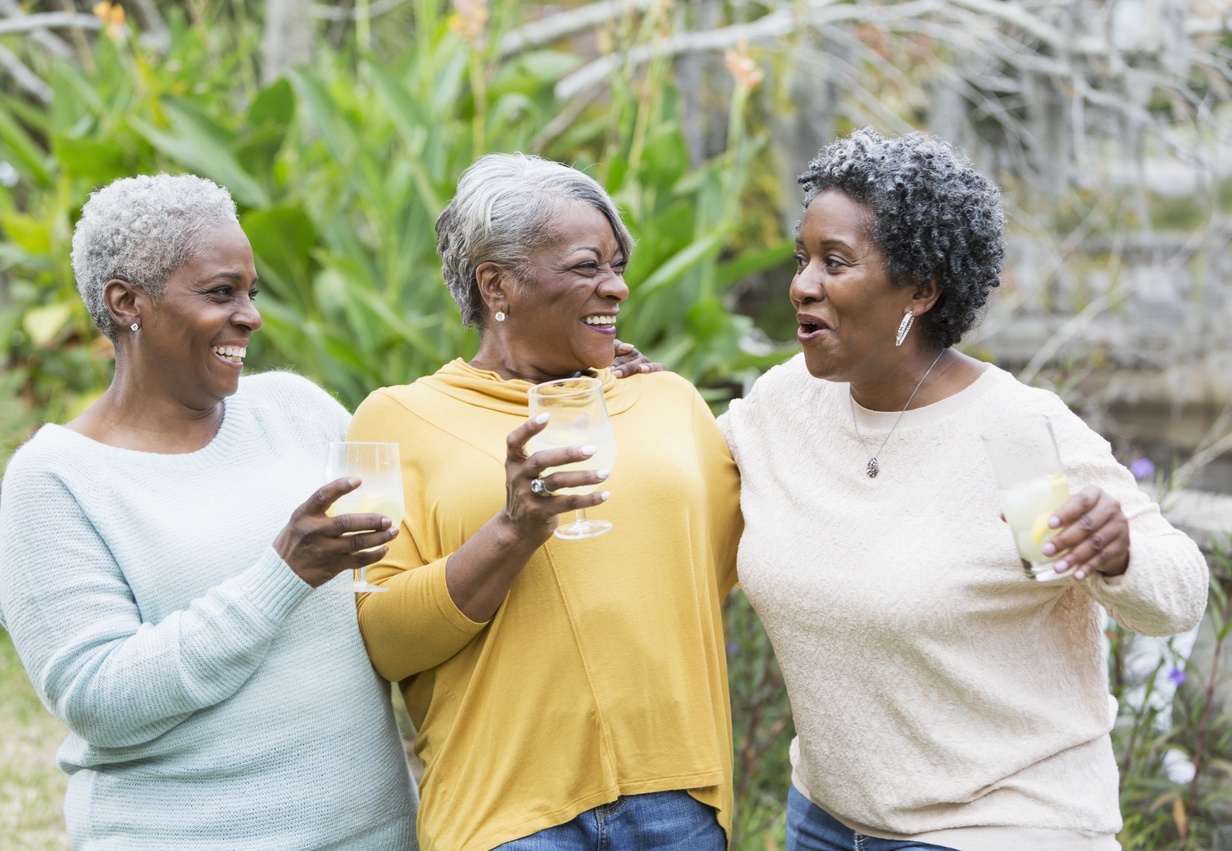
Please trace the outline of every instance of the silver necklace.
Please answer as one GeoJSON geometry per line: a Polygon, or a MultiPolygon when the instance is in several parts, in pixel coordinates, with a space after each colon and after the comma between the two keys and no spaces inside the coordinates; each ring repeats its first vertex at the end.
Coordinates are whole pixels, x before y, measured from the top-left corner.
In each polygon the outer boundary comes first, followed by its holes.
{"type": "MultiPolygon", "coordinates": [[[[865,470],[869,478],[874,478],[879,474],[880,469],[877,457],[884,448],[910,404],[914,397],[945,351],[944,348],[937,356],[917,384],[908,398],[906,403],[878,448],[869,458],[866,464],[865,470]]],[[[854,407],[854,400],[849,389],[849,402],[856,435],[866,452],[867,446],[859,430],[858,423],[854,407]]]]}

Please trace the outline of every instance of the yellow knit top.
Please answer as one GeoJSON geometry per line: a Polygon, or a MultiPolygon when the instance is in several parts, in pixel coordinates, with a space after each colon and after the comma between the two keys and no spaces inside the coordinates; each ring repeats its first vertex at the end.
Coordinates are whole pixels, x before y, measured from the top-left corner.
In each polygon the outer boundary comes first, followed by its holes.
{"type": "Polygon", "coordinates": [[[458,610],[445,587],[448,556],[500,510],[505,499],[505,437],[527,418],[527,381],[506,381],[456,360],[412,384],[371,393],[354,414],[349,439],[397,441],[400,445],[408,511],[386,558],[368,569],[368,578],[392,590],[359,598],[360,625],[370,657],[380,675],[399,683],[417,731],[416,750],[424,764],[418,830],[423,851],[482,851],[571,819],[620,795],[683,789],[717,810],[720,823],[730,832],[732,796],[732,741],[720,601],[735,583],[735,554],[742,527],[738,506],[738,473],[708,408],[689,382],[667,371],[618,380],[600,372],[618,449],[607,488],[613,496],[589,514],[613,522],[614,530],[597,538],[569,541],[552,537],[529,561],[491,621],[474,623],[458,610]]]}

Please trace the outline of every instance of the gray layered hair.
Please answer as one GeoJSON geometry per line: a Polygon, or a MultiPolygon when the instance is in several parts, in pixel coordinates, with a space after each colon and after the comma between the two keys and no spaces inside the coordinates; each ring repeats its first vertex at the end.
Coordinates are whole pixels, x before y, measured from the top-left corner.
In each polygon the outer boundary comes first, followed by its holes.
{"type": "Polygon", "coordinates": [[[445,282],[459,308],[465,327],[482,328],[487,317],[475,270],[488,261],[510,270],[520,282],[527,282],[535,250],[560,238],[561,222],[558,215],[572,202],[580,202],[597,209],[608,221],[627,262],[634,243],[612,198],[594,179],[574,168],[535,156],[520,154],[489,154],[476,161],[461,175],[455,196],[436,221],[437,246],[445,282]]]}
{"type": "Polygon", "coordinates": [[[215,228],[227,223],[238,224],[236,205],[226,189],[206,179],[191,175],[159,175],[122,178],[92,193],[73,232],[71,260],[77,287],[85,304],[101,332],[114,342],[119,334],[103,298],[104,286],[112,279],[121,279],[146,292],[156,302],[171,274],[202,251],[205,240],[215,228]]]}
{"type": "Polygon", "coordinates": [[[886,139],[868,126],[820,151],[797,181],[804,187],[804,209],[821,193],[833,188],[871,208],[870,238],[884,254],[890,279],[905,287],[936,279],[942,293],[933,307],[918,320],[927,337],[943,348],[955,344],[978,320],[992,288],[998,286],[1004,251],[1004,216],[997,187],[973,167],[969,160],[943,139],[916,133],[886,139]]]}

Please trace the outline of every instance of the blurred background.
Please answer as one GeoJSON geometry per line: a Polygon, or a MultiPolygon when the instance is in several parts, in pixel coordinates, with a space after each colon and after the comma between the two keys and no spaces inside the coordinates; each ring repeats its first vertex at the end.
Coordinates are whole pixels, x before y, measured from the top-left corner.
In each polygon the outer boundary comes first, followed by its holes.
{"type": "MultiPolygon", "coordinates": [[[[411,381],[475,347],[441,281],[432,226],[465,166],[486,151],[531,152],[584,168],[613,193],[637,241],[619,336],[694,381],[719,412],[763,370],[795,353],[795,320],[786,296],[801,198],[794,178],[822,145],[865,124],[891,135],[918,129],[948,137],[1003,188],[1011,238],[1007,268],[984,321],[960,347],[1060,394],[1093,425],[1211,557],[1212,606],[1200,631],[1168,642],[1136,642],[1109,623],[1109,681],[1122,706],[1116,732],[1127,849],[1232,849],[1232,647],[1228,647],[1232,540],[1232,0],[614,0],[544,3],[503,0],[128,0],[116,3],[0,0],[0,465],[42,422],[71,420],[108,385],[113,355],[77,297],[69,263],[72,227],[89,192],[120,176],[161,171],[200,173],[230,188],[257,256],[265,327],[248,353],[251,369],[290,368],[316,380],[352,409],[374,387],[411,381]]],[[[768,642],[738,591],[727,604],[738,789],[735,849],[781,849],[791,716],[768,642]]],[[[0,638],[0,848],[65,848],[54,751],[64,732],[33,696],[5,634],[0,638]]]]}

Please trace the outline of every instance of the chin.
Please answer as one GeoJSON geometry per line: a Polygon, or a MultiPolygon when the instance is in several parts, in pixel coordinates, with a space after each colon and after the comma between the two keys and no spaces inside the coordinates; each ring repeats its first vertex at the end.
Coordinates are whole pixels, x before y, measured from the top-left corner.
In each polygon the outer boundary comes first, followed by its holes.
{"type": "Polygon", "coordinates": [[[823,379],[830,378],[833,374],[832,366],[829,362],[817,355],[811,353],[807,350],[804,351],[805,361],[807,370],[814,378],[823,379]]]}

